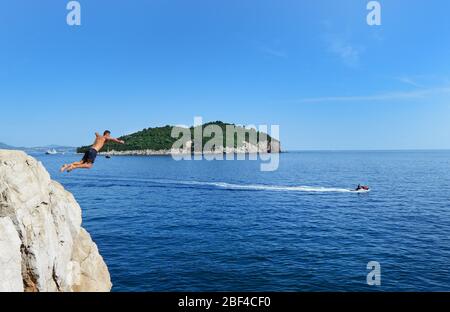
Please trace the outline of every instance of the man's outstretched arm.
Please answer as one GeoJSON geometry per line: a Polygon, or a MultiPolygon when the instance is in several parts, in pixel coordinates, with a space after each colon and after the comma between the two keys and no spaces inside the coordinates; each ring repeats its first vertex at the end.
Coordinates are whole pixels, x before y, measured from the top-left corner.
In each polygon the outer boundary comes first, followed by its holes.
{"type": "Polygon", "coordinates": [[[107,138],[107,141],[110,141],[121,144],[125,144],[126,143],[122,140],[120,140],[116,138],[107,138]]]}

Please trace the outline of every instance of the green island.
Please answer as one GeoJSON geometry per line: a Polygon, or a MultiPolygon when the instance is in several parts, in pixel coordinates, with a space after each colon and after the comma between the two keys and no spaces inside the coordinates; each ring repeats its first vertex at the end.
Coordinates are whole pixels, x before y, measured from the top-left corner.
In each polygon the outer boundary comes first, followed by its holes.
{"type": "MultiPolygon", "coordinates": [[[[171,149],[173,145],[179,138],[175,138],[171,136],[173,126],[165,125],[167,126],[161,127],[148,128],[137,132],[119,137],[119,139],[123,140],[127,143],[123,145],[111,142],[107,143],[100,152],[104,153],[112,151],[120,152],[149,150],[158,151],[167,151],[171,149]]],[[[249,138],[256,133],[257,142],[260,142],[261,132],[254,129],[249,129],[229,123],[225,123],[221,121],[214,121],[196,127],[202,127],[202,135],[204,130],[207,126],[214,125],[218,126],[222,129],[223,135],[223,147],[226,148],[226,142],[227,126],[233,126],[240,131],[245,131],[245,142],[249,142],[249,138]]],[[[272,142],[280,143],[269,135],[264,133],[267,138],[269,148],[269,152],[271,152],[272,142]]],[[[78,148],[77,149],[77,153],[85,153],[91,146],[83,146],[78,148]]],[[[203,136],[203,146],[216,135],[214,133],[210,136],[203,136]]],[[[238,148],[237,133],[236,131],[234,134],[234,148],[238,148]]],[[[193,142],[194,138],[194,127],[190,127],[191,139],[193,142]]]]}

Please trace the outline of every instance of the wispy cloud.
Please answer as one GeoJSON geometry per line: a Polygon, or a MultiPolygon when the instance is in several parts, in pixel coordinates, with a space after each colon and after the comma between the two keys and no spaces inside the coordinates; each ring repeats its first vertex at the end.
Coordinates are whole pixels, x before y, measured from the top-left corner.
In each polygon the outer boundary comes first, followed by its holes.
{"type": "Polygon", "coordinates": [[[369,101],[381,101],[394,100],[411,99],[424,98],[428,96],[439,94],[450,93],[450,86],[445,87],[424,89],[407,92],[391,92],[372,95],[341,96],[318,97],[301,99],[297,102],[302,103],[310,103],[333,102],[345,102],[356,101],[360,102],[369,101]]]}
{"type": "Polygon", "coordinates": [[[424,86],[420,84],[412,77],[407,76],[403,76],[401,77],[397,77],[396,79],[401,82],[405,84],[407,84],[415,87],[419,87],[420,88],[424,86]]]}
{"type": "Polygon", "coordinates": [[[419,88],[424,88],[427,86],[446,85],[450,85],[450,80],[448,76],[444,76],[436,74],[417,74],[413,75],[405,75],[394,77],[394,79],[405,84],[419,88]]]}
{"type": "Polygon", "coordinates": [[[360,58],[361,48],[356,47],[349,43],[337,38],[336,38],[330,42],[329,48],[331,52],[337,54],[335,55],[339,56],[344,63],[350,66],[356,66],[360,63],[360,58]]]}
{"type": "Polygon", "coordinates": [[[335,55],[346,65],[352,67],[356,67],[360,64],[361,54],[365,51],[365,47],[361,45],[353,43],[344,36],[343,35],[326,33],[323,37],[323,39],[326,45],[326,49],[331,53],[335,55]]]}
{"type": "Polygon", "coordinates": [[[271,48],[266,46],[263,46],[259,49],[263,52],[269,55],[281,58],[287,58],[288,56],[288,55],[285,51],[278,49],[271,48]]]}

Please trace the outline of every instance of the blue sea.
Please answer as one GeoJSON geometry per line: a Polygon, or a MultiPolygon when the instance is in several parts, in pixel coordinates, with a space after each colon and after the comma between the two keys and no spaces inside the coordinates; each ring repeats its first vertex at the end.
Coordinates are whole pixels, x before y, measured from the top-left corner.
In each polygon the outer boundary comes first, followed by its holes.
{"type": "Polygon", "coordinates": [[[36,156],[50,172],[52,177],[73,193],[83,210],[83,226],[90,232],[109,268],[115,291],[450,291],[450,151],[359,151],[355,152],[293,152],[281,154],[279,170],[272,172],[260,172],[260,161],[176,161],[169,157],[98,157],[94,169],[61,174],[57,170],[63,163],[78,160],[80,155],[36,156]],[[366,280],[369,261],[378,261],[381,267],[381,286],[368,286],[366,280]],[[347,192],[360,183],[372,186],[369,193],[347,192]]]}

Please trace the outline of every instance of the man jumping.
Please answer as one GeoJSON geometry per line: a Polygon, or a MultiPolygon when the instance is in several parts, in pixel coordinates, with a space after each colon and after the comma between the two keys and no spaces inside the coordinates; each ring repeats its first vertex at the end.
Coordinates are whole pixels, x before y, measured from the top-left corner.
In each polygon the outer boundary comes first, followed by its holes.
{"type": "Polygon", "coordinates": [[[92,168],[98,153],[108,141],[115,142],[121,144],[125,144],[124,140],[119,140],[110,136],[111,132],[106,129],[102,137],[99,133],[95,133],[96,137],[94,144],[91,147],[84,155],[81,161],[70,164],[64,164],[59,171],[63,172],[65,171],[70,172],[76,169],[90,169],[92,168]]]}

